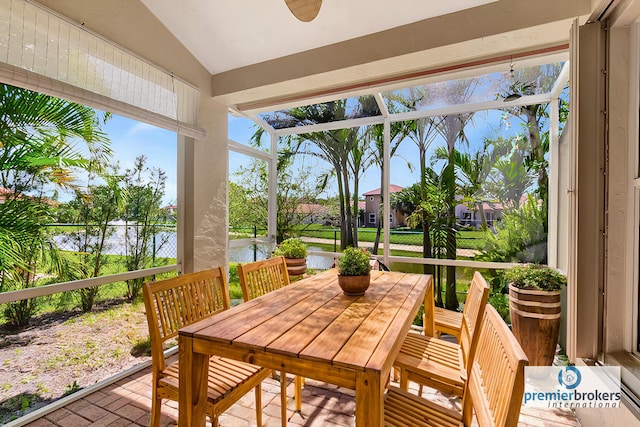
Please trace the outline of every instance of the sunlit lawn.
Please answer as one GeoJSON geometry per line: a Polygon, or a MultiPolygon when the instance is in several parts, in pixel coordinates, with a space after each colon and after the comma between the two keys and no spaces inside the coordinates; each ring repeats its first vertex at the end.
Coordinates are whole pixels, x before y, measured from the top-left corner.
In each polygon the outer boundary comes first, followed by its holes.
{"type": "MultiPolygon", "coordinates": [[[[457,242],[458,248],[471,249],[481,249],[484,245],[486,233],[479,230],[457,230],[457,242]]],[[[297,232],[302,236],[336,240],[340,239],[340,232],[338,228],[313,224],[297,228],[297,232]]],[[[413,230],[401,229],[391,230],[390,239],[390,243],[395,244],[400,244],[422,246],[423,242],[422,232],[413,230]]],[[[363,242],[374,242],[376,237],[376,228],[358,228],[358,241],[363,242]]],[[[383,237],[379,238],[382,242],[383,237]]]]}
{"type": "MultiPolygon", "coordinates": [[[[81,304],[80,295],[78,291],[68,291],[47,296],[35,298],[35,303],[37,308],[34,315],[56,312],[62,313],[78,308],[81,304]]],[[[125,298],[127,294],[127,283],[122,281],[101,285],[96,296],[95,301],[96,305],[106,302],[125,298]]],[[[124,265],[124,257],[119,255],[102,255],[107,261],[103,267],[100,275],[103,276],[126,272],[124,265]]],[[[159,280],[165,278],[174,277],[178,272],[168,272],[157,275],[145,277],[145,281],[159,280]]],[[[45,274],[43,279],[38,282],[38,286],[42,286],[50,284],[59,283],[61,280],[49,277],[45,274]]],[[[157,258],[154,265],[166,265],[175,264],[175,258],[157,258]]],[[[5,314],[2,306],[0,306],[0,324],[4,324],[6,320],[5,314]]],[[[138,301],[142,301],[142,296],[138,295],[138,301]]]]}

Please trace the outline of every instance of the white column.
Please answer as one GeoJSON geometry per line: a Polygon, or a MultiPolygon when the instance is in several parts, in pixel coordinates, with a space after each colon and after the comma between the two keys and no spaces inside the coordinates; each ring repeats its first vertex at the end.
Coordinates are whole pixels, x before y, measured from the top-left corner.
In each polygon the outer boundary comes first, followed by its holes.
{"type": "Polygon", "coordinates": [[[558,188],[559,180],[559,102],[556,97],[549,103],[550,112],[549,147],[549,166],[548,189],[548,226],[547,247],[548,251],[547,258],[547,262],[550,267],[557,268],[558,250],[558,204],[559,190],[558,188]]]}
{"type": "Polygon", "coordinates": [[[628,305],[627,309],[630,319],[624,323],[627,328],[624,333],[624,348],[628,351],[633,351],[637,342],[640,340],[638,328],[638,314],[639,288],[640,278],[637,263],[640,245],[638,232],[640,224],[640,189],[639,166],[640,146],[638,138],[640,131],[640,125],[637,114],[640,110],[640,23],[637,19],[629,28],[629,74],[628,91],[629,95],[628,116],[628,171],[627,179],[629,183],[628,192],[626,230],[633,234],[626,241],[625,282],[634,285],[626,287],[625,299],[628,305]]]}
{"type": "Polygon", "coordinates": [[[384,136],[383,147],[383,165],[384,175],[383,180],[385,184],[384,188],[382,190],[381,188],[384,199],[383,209],[384,229],[383,241],[384,245],[383,254],[383,263],[389,267],[390,243],[390,190],[390,121],[388,117],[385,117],[383,125],[384,136]]]}
{"type": "Polygon", "coordinates": [[[193,169],[194,149],[195,139],[179,135],[177,135],[177,233],[177,262],[180,266],[181,273],[194,272],[194,233],[193,199],[194,189],[194,180],[193,169]]]}
{"type": "Polygon", "coordinates": [[[275,243],[277,228],[277,169],[278,147],[278,136],[274,133],[270,133],[271,141],[271,157],[268,163],[268,175],[269,179],[268,192],[268,237],[275,243]]]}
{"type": "Polygon", "coordinates": [[[184,239],[187,245],[192,244],[193,271],[199,271],[209,268],[228,265],[228,221],[227,184],[228,158],[227,149],[228,129],[227,125],[228,111],[226,106],[210,98],[201,99],[199,123],[207,133],[205,138],[194,142],[192,151],[184,162],[186,174],[191,174],[193,178],[183,191],[192,198],[191,213],[187,204],[186,217],[178,220],[185,220],[188,227],[192,229],[193,239],[184,239]]]}
{"type": "Polygon", "coordinates": [[[579,53],[579,26],[577,18],[572,24],[570,35],[570,103],[569,116],[567,125],[570,126],[569,153],[569,184],[566,191],[569,196],[568,205],[569,226],[567,231],[568,239],[568,264],[567,277],[568,281],[567,292],[567,337],[566,352],[570,362],[576,363],[577,333],[577,285],[576,281],[577,271],[577,199],[576,195],[577,179],[577,145],[579,128],[577,124],[579,85],[578,77],[579,53]]]}

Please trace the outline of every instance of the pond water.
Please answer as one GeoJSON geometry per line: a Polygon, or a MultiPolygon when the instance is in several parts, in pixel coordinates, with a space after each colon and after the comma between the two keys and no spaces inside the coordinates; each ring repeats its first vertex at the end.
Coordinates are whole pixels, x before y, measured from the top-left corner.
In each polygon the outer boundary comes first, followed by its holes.
{"type": "MultiPolygon", "coordinates": [[[[235,248],[231,248],[229,251],[229,262],[252,262],[258,260],[263,260],[269,258],[273,249],[273,246],[268,244],[258,244],[235,248]]],[[[308,268],[325,270],[331,268],[333,262],[333,258],[313,255],[307,255],[307,266],[308,268]]],[[[321,247],[307,246],[308,251],[322,251],[321,247]]]]}
{"type": "MultiPolygon", "coordinates": [[[[252,262],[258,260],[263,260],[269,258],[273,249],[273,245],[267,244],[258,244],[229,249],[229,262],[252,262]]],[[[149,250],[156,253],[156,257],[162,257],[175,258],[177,250],[176,232],[161,232],[156,235],[149,250]]],[[[103,253],[107,254],[120,255],[125,254],[127,249],[124,234],[124,228],[117,230],[107,238],[103,253]]],[[[324,270],[332,267],[334,258],[310,255],[306,259],[308,268],[324,270]]],[[[69,235],[54,236],[54,240],[60,249],[74,251],[78,251],[78,247],[69,235]]],[[[322,247],[308,246],[308,251],[323,251],[322,247]]]]}

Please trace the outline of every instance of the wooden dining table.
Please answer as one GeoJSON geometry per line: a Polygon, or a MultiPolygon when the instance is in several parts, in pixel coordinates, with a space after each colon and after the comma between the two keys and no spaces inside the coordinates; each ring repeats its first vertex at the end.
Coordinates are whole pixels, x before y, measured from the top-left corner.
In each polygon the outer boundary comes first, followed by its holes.
{"type": "Polygon", "coordinates": [[[345,296],[337,282],[337,269],[333,269],[301,280],[282,288],[231,308],[179,331],[180,390],[179,397],[179,427],[205,426],[206,416],[208,359],[212,354],[252,363],[260,366],[326,382],[355,390],[355,425],[369,427],[382,426],[384,419],[384,392],[395,359],[421,304],[425,305],[425,332],[433,334],[433,283],[431,275],[372,271],[370,287],[363,296],[345,296]]]}

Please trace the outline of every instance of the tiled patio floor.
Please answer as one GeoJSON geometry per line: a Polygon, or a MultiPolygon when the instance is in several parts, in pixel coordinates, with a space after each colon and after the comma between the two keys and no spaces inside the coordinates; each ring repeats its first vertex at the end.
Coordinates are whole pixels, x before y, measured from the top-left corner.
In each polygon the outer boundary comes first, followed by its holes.
{"type": "MultiPolygon", "coordinates": [[[[27,425],[31,427],[50,426],[74,427],[93,426],[147,426],[149,422],[151,403],[151,376],[150,369],[145,369],[46,415],[27,425]]],[[[346,427],[355,425],[353,414],[355,405],[352,390],[344,389],[307,379],[303,392],[303,405],[302,414],[293,413],[294,403],[292,397],[289,401],[289,426],[342,426],[346,427]]],[[[525,407],[521,413],[519,427],[533,426],[579,426],[572,412],[557,410],[533,410],[525,407]]],[[[256,426],[254,394],[249,393],[220,417],[220,426],[227,427],[256,426]]],[[[279,384],[276,380],[269,378],[263,384],[263,425],[269,427],[280,426],[280,409],[279,384]]],[[[177,403],[164,400],[161,426],[174,426],[177,422],[177,403]]],[[[435,392],[425,392],[425,396],[440,403],[460,407],[460,402],[435,392]]],[[[288,396],[293,396],[293,384],[289,383],[288,396]]]]}

